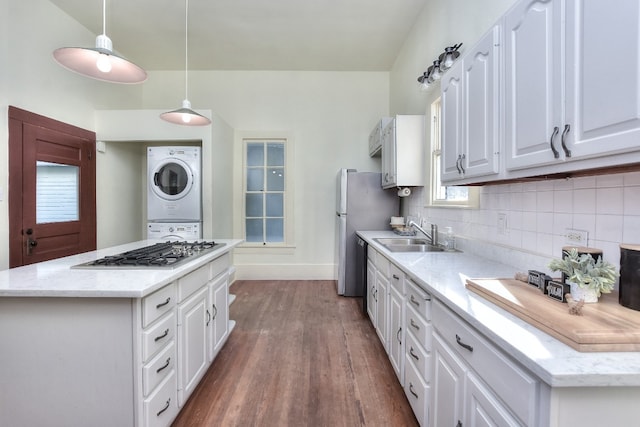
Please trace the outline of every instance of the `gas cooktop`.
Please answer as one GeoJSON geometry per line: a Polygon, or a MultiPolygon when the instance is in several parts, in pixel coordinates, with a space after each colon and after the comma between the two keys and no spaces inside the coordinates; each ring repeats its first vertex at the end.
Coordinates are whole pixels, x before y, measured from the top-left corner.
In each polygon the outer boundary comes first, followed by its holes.
{"type": "Polygon", "coordinates": [[[108,256],[96,260],[73,266],[70,268],[117,269],[135,269],[158,268],[174,268],[225,245],[224,243],[216,243],[212,241],[197,241],[193,242],[181,241],[168,241],[125,252],[120,254],[108,256]]]}

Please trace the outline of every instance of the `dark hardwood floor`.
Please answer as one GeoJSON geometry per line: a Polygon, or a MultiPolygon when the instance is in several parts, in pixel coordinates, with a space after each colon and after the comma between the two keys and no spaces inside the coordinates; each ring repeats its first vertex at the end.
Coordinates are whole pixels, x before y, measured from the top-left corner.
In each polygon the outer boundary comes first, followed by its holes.
{"type": "Polygon", "coordinates": [[[334,281],[237,281],[230,289],[237,297],[230,309],[230,318],[236,320],[236,327],[201,382],[179,414],[173,426],[418,426],[417,422],[385,352],[369,320],[361,311],[359,298],[337,297],[334,281]]]}

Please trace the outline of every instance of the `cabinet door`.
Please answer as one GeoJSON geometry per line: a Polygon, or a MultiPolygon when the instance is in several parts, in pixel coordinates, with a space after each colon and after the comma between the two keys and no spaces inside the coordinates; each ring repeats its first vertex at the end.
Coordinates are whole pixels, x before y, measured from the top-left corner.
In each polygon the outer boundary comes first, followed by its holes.
{"type": "Polygon", "coordinates": [[[394,117],[383,130],[382,153],[382,185],[385,189],[396,185],[396,130],[395,132],[396,121],[394,117]]]}
{"type": "Polygon", "coordinates": [[[499,89],[500,27],[496,26],[486,34],[474,48],[463,60],[463,104],[465,108],[463,114],[462,149],[461,154],[465,156],[462,164],[463,174],[465,178],[489,175],[498,173],[498,159],[500,138],[499,125],[499,89]]]}
{"type": "Polygon", "coordinates": [[[567,87],[566,124],[571,125],[567,135],[567,144],[573,158],[590,157],[605,153],[617,153],[639,149],[640,131],[640,3],[636,0],[619,0],[612,2],[605,0],[572,0],[567,2],[567,51],[566,71],[567,87]]]}
{"type": "Polygon", "coordinates": [[[228,309],[228,274],[225,272],[212,281],[209,285],[209,294],[208,305],[207,324],[209,328],[208,353],[209,361],[213,360],[224,343],[227,337],[229,328],[228,309]]]}
{"type": "Polygon", "coordinates": [[[446,74],[442,81],[441,92],[442,115],[441,140],[441,182],[458,180],[462,178],[462,170],[460,166],[462,146],[462,124],[463,116],[462,93],[462,67],[460,63],[456,63],[446,74]]]}
{"type": "Polygon", "coordinates": [[[374,326],[376,325],[377,306],[376,287],[376,275],[377,271],[372,261],[369,258],[367,261],[367,312],[371,321],[374,326]]]}
{"type": "Polygon", "coordinates": [[[563,89],[562,66],[562,0],[526,0],[520,2],[505,15],[504,23],[505,39],[505,169],[518,169],[556,162],[563,158],[560,140],[562,121],[562,93],[563,89]],[[559,158],[555,157],[553,149],[557,151],[559,158]]]}
{"type": "Polygon", "coordinates": [[[433,407],[431,414],[432,419],[429,425],[436,426],[456,426],[461,424],[463,419],[464,377],[467,369],[465,365],[439,336],[436,332],[433,336],[434,348],[433,407]]]}
{"type": "Polygon", "coordinates": [[[208,366],[207,349],[207,287],[204,287],[178,306],[178,362],[179,366],[178,389],[178,405],[183,405],[198,383],[208,366]]]}
{"type": "Polygon", "coordinates": [[[389,358],[401,384],[404,385],[404,339],[405,329],[403,328],[404,320],[404,298],[393,285],[390,289],[390,301],[389,305],[390,311],[389,315],[390,319],[389,350],[389,358]]]}
{"type": "Polygon", "coordinates": [[[386,351],[389,352],[388,341],[388,296],[389,282],[387,277],[383,276],[379,270],[376,275],[376,291],[377,303],[376,326],[376,330],[381,341],[386,351]]]}
{"type": "Polygon", "coordinates": [[[469,427],[518,427],[522,425],[515,419],[486,386],[472,372],[467,373],[466,395],[465,400],[467,408],[466,411],[466,420],[463,425],[469,427]]]}

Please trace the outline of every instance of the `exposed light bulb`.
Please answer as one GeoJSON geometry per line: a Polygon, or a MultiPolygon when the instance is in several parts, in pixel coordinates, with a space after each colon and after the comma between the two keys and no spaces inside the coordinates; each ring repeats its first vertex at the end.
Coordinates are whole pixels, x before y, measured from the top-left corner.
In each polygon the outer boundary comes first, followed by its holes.
{"type": "Polygon", "coordinates": [[[444,63],[445,69],[450,69],[453,64],[454,60],[453,55],[452,53],[447,53],[445,59],[444,63]]]}
{"type": "Polygon", "coordinates": [[[109,55],[101,53],[100,53],[96,62],[97,69],[104,73],[109,73],[112,69],[112,65],[110,61],[109,55]]]}
{"type": "Polygon", "coordinates": [[[182,115],[182,119],[183,123],[187,124],[191,122],[191,114],[187,113],[183,113],[182,115]]]}

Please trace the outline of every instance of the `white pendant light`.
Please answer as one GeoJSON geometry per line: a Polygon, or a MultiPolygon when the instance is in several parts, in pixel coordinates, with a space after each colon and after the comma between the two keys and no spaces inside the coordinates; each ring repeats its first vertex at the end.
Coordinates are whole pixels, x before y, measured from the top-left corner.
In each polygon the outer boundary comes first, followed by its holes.
{"type": "Polygon", "coordinates": [[[201,126],[210,124],[211,120],[191,109],[191,104],[188,99],[188,0],[185,0],[185,98],[182,103],[182,107],[178,109],[163,113],[159,116],[164,120],[175,124],[193,126],[201,126]]]}
{"type": "Polygon", "coordinates": [[[115,83],[132,84],[143,83],[147,78],[147,74],[142,68],[122,57],[115,54],[112,49],[112,41],[106,34],[106,0],[103,0],[103,33],[96,37],[96,48],[67,47],[56,49],[53,53],[55,60],[64,67],[72,71],[98,80],[115,83]]]}

